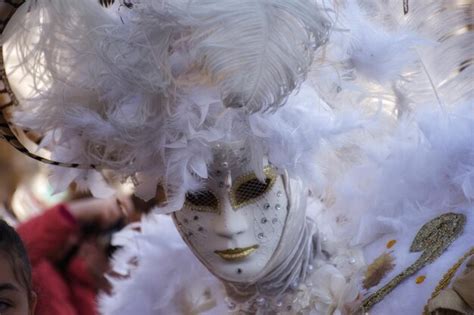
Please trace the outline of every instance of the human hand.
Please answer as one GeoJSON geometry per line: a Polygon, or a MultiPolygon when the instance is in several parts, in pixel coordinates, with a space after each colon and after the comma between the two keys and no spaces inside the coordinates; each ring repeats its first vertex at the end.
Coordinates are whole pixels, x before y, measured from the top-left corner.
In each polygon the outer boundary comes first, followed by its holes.
{"type": "Polygon", "coordinates": [[[112,198],[102,199],[97,199],[93,198],[74,201],[68,204],[68,208],[70,212],[81,224],[88,225],[95,225],[101,228],[106,228],[111,226],[121,219],[127,218],[133,211],[133,205],[131,199],[128,197],[118,197],[116,196],[112,198]]]}

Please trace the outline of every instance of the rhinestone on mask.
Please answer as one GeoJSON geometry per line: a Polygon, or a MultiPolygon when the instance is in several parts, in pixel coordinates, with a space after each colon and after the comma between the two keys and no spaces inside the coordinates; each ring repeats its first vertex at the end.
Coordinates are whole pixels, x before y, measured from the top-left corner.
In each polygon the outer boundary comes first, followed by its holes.
{"type": "Polygon", "coordinates": [[[283,193],[280,191],[277,192],[277,197],[282,197],[283,193]]]}
{"type": "Polygon", "coordinates": [[[273,225],[274,224],[278,222],[278,219],[277,218],[273,218],[272,221],[273,225]]]}
{"type": "Polygon", "coordinates": [[[279,204],[278,203],[275,207],[276,210],[281,210],[281,205],[279,204]]]}
{"type": "Polygon", "coordinates": [[[264,224],[268,222],[269,221],[265,218],[262,218],[261,221],[262,224],[264,224]]]}
{"type": "Polygon", "coordinates": [[[270,208],[270,204],[269,203],[265,203],[263,207],[266,211],[267,210],[270,208]]]}
{"type": "Polygon", "coordinates": [[[257,238],[261,240],[262,239],[264,239],[264,234],[263,233],[259,233],[257,236],[257,238]]]}

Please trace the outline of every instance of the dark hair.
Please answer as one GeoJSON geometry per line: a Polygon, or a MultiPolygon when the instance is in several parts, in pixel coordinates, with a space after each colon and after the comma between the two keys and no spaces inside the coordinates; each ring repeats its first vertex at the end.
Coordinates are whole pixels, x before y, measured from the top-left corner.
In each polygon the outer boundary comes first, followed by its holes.
{"type": "Polygon", "coordinates": [[[104,229],[99,227],[95,224],[85,225],[81,227],[81,237],[77,244],[71,247],[61,260],[58,261],[56,265],[59,270],[65,273],[71,261],[77,254],[80,248],[82,242],[88,240],[92,240],[102,247],[106,254],[109,259],[113,257],[113,255],[120,247],[112,245],[112,239],[113,235],[122,229],[126,224],[125,220],[122,218],[115,222],[112,226],[104,229]]]}
{"type": "Polygon", "coordinates": [[[5,255],[8,259],[16,279],[27,291],[30,299],[31,298],[32,288],[32,276],[31,267],[25,246],[16,231],[3,220],[0,219],[0,255],[5,255]]]}

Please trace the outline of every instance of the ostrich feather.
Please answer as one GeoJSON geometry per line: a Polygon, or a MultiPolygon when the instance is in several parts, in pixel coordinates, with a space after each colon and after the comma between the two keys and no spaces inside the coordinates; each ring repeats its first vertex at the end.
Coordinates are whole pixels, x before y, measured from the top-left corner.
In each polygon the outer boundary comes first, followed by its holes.
{"type": "Polygon", "coordinates": [[[196,26],[197,31],[191,36],[192,48],[191,53],[202,70],[210,75],[220,88],[224,105],[228,107],[245,107],[249,113],[282,105],[285,99],[304,79],[312,60],[313,51],[324,41],[330,25],[320,9],[308,1],[297,0],[293,1],[267,0],[230,0],[220,1],[218,5],[213,1],[206,1],[193,1],[189,10],[193,19],[204,22],[196,26]]]}

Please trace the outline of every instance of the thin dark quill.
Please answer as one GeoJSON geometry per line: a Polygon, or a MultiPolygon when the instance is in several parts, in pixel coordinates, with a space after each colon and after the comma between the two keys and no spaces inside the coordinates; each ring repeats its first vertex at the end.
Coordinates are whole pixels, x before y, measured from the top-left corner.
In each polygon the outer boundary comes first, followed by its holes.
{"type": "Polygon", "coordinates": [[[99,0],[100,5],[105,6],[103,7],[107,7],[113,4],[114,4],[115,0],[99,0]]]}
{"type": "MultiPolygon", "coordinates": [[[[115,0],[99,0],[99,4],[106,8],[114,4],[115,2],[115,0]]],[[[119,6],[124,6],[130,9],[133,7],[133,3],[129,0],[124,0],[122,4],[119,6]]]]}

